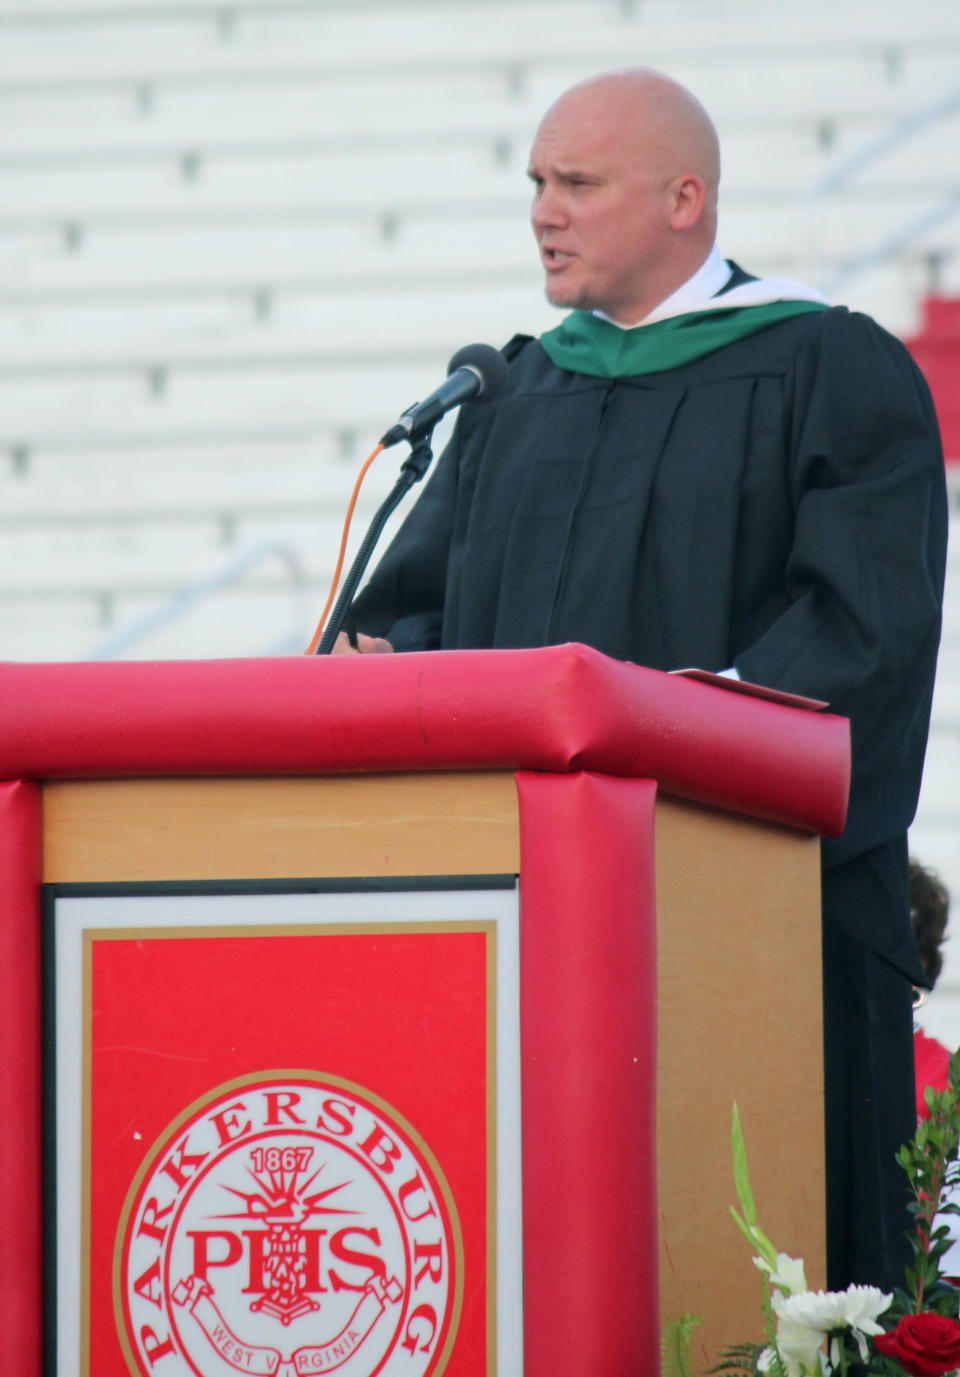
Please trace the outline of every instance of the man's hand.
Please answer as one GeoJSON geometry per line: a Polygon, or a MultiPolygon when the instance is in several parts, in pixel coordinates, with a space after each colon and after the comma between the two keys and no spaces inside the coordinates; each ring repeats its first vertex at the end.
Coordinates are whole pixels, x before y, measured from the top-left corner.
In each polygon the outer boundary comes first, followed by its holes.
{"type": "Polygon", "coordinates": [[[360,632],[357,633],[357,645],[353,646],[350,642],[346,632],[341,631],[338,636],[330,654],[369,654],[392,653],[393,647],[388,640],[380,637],[372,637],[360,632]]]}

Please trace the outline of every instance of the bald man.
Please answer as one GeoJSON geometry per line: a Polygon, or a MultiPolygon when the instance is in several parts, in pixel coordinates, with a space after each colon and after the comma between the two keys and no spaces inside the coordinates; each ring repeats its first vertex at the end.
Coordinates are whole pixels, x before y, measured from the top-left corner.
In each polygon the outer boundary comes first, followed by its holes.
{"type": "Polygon", "coordinates": [[[665,670],[695,665],[826,701],[852,722],[853,778],[848,823],[842,839],[823,844],[824,964],[829,1284],[902,1285],[905,1189],[893,1154],[912,1131],[911,983],[925,980],[909,927],[906,833],[919,791],[939,634],[947,526],[943,466],[930,394],[903,347],[868,318],[829,306],[818,293],[798,283],[752,279],[715,247],[719,155],[714,127],[696,98],[661,73],[632,70],[603,75],[571,89],[544,116],[531,151],[532,221],[551,302],[569,313],[537,340],[518,335],[506,347],[510,383],[497,403],[465,407],[432,480],[354,607],[360,650],[533,646],[570,641],[587,642],[612,656],[665,670]]]}
{"type": "Polygon", "coordinates": [[[641,321],[698,271],[709,255],[716,237],[719,149],[713,125],[698,102],[675,83],[657,74],[636,71],[613,74],[575,87],[551,108],[540,125],[529,159],[529,176],[535,188],[531,218],[546,276],[546,294],[553,305],[600,311],[626,326],[641,321]]]}

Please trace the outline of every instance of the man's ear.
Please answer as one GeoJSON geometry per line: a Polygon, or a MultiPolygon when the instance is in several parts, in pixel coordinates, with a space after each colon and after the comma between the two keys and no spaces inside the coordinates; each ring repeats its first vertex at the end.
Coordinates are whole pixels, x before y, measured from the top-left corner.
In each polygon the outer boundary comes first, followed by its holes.
{"type": "Polygon", "coordinates": [[[670,188],[671,201],[670,228],[677,231],[689,230],[697,224],[702,214],[706,197],[704,181],[694,174],[685,174],[674,181],[670,188]]]}

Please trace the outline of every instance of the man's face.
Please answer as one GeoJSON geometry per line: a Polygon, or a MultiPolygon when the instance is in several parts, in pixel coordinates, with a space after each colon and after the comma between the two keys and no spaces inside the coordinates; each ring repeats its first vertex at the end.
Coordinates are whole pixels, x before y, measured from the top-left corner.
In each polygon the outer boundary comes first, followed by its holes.
{"type": "Polygon", "coordinates": [[[546,275],[546,296],[553,305],[566,308],[598,309],[627,324],[638,320],[658,303],[657,286],[672,245],[669,186],[660,149],[623,119],[616,100],[601,101],[595,92],[574,92],[561,99],[545,117],[534,142],[528,170],[534,186],[531,220],[546,275]]]}

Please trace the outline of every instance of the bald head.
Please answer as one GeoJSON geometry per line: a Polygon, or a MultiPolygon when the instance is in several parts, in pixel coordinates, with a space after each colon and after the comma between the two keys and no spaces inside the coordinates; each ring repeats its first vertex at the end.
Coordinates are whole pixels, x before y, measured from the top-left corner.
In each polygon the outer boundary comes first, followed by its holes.
{"type": "Polygon", "coordinates": [[[720,170],[719,145],[715,127],[700,101],[683,86],[660,72],[643,68],[628,68],[592,77],[568,90],[549,108],[541,123],[541,129],[570,120],[589,124],[599,132],[608,130],[621,144],[625,157],[657,171],[665,180],[692,173],[704,182],[707,209],[714,218],[711,227],[715,235],[715,219],[720,170]]]}
{"type": "Polygon", "coordinates": [[[698,99],[672,79],[648,69],[625,69],[588,79],[564,93],[546,113],[536,134],[529,171],[536,188],[532,219],[547,274],[547,295],[555,304],[600,309],[627,323],[647,313],[695,272],[709,252],[716,235],[716,209],[719,178],[719,148],[714,126],[698,99]]]}

